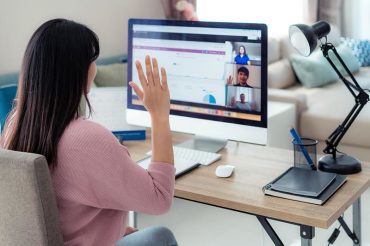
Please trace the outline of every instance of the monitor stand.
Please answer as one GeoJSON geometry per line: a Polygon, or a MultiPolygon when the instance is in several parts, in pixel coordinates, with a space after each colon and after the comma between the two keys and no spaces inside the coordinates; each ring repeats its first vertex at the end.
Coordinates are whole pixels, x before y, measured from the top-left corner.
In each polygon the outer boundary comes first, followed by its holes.
{"type": "Polygon", "coordinates": [[[194,136],[193,138],[177,145],[176,146],[192,149],[210,152],[215,153],[219,151],[225,147],[227,143],[227,140],[219,139],[215,139],[206,137],[198,136],[194,136]]]}

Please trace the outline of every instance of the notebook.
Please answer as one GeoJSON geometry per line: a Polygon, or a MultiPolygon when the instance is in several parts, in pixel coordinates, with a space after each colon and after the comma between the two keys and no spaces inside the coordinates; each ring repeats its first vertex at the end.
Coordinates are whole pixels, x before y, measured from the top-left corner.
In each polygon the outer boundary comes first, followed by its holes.
{"type": "Polygon", "coordinates": [[[331,173],[319,172],[308,169],[303,168],[291,167],[279,177],[271,183],[271,189],[277,191],[299,195],[314,197],[319,196],[334,180],[337,174],[331,173]]]}
{"type": "Polygon", "coordinates": [[[308,169],[293,167],[291,167],[281,175],[262,188],[265,194],[284,198],[321,205],[327,201],[335,192],[338,189],[346,182],[346,176],[332,173],[319,172],[308,169]]]}
{"type": "MultiPolygon", "coordinates": [[[[176,178],[177,178],[186,173],[198,167],[201,164],[194,162],[189,162],[189,160],[176,157],[175,162],[176,174],[176,178]]],[[[146,158],[139,161],[138,162],[139,165],[145,169],[148,169],[149,165],[151,162],[151,158],[150,156],[146,158]]]]}

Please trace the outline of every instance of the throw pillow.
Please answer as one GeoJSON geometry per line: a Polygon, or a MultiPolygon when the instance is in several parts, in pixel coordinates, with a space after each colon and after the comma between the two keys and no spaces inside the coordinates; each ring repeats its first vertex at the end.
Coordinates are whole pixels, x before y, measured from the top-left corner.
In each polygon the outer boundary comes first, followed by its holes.
{"type": "Polygon", "coordinates": [[[352,50],[352,52],[357,59],[361,66],[370,66],[370,40],[363,40],[350,38],[346,37],[347,38],[342,37],[344,38],[341,38],[341,41],[352,50]]]}
{"type": "MultiPolygon", "coordinates": [[[[340,46],[336,47],[338,53],[352,74],[353,73],[358,72],[360,68],[360,65],[358,61],[349,48],[344,45],[338,45],[340,46]]],[[[329,52],[329,55],[335,65],[344,76],[348,75],[344,68],[334,54],[335,53],[329,52]]]]}
{"type": "MultiPolygon", "coordinates": [[[[300,82],[307,88],[320,87],[337,81],[339,77],[326,59],[322,54],[321,50],[316,50],[308,57],[304,57],[300,55],[294,54],[291,57],[291,62],[294,70],[300,82]]],[[[339,45],[341,46],[336,47],[338,53],[351,72],[355,72],[359,70],[359,64],[349,48],[344,45],[339,45]]],[[[344,68],[340,64],[333,52],[329,52],[329,55],[333,62],[342,74],[346,75],[344,68]]]]}
{"type": "Polygon", "coordinates": [[[113,63],[115,64],[103,65],[98,65],[97,68],[97,72],[96,76],[94,80],[95,84],[99,87],[103,86],[107,87],[126,86],[127,82],[126,83],[127,77],[127,63],[113,63]]]}

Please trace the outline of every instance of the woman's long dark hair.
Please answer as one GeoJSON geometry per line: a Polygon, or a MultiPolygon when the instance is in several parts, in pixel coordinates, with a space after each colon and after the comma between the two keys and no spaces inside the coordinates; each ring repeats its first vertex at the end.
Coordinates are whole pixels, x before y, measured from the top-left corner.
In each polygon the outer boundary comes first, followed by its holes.
{"type": "Polygon", "coordinates": [[[46,22],[38,28],[32,36],[28,44],[24,55],[16,99],[4,131],[5,138],[4,147],[13,150],[41,154],[45,156],[50,167],[57,166],[57,147],[63,132],[70,122],[81,115],[79,104],[83,94],[90,110],[90,105],[87,97],[88,87],[88,72],[91,63],[96,60],[99,54],[99,43],[97,35],[84,25],[66,19],[55,19],[46,22]]]}

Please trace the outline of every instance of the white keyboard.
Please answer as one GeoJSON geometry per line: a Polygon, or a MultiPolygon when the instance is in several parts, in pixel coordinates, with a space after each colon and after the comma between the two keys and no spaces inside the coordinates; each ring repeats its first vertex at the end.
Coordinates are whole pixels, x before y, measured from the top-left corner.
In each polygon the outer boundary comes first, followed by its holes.
{"type": "MultiPolygon", "coordinates": [[[[175,146],[173,147],[174,153],[174,155],[175,163],[177,159],[185,160],[189,160],[190,163],[198,163],[202,165],[208,165],[213,163],[221,158],[221,154],[210,152],[197,150],[186,148],[175,146]]],[[[147,155],[151,155],[151,151],[147,153],[147,155]]]]}

